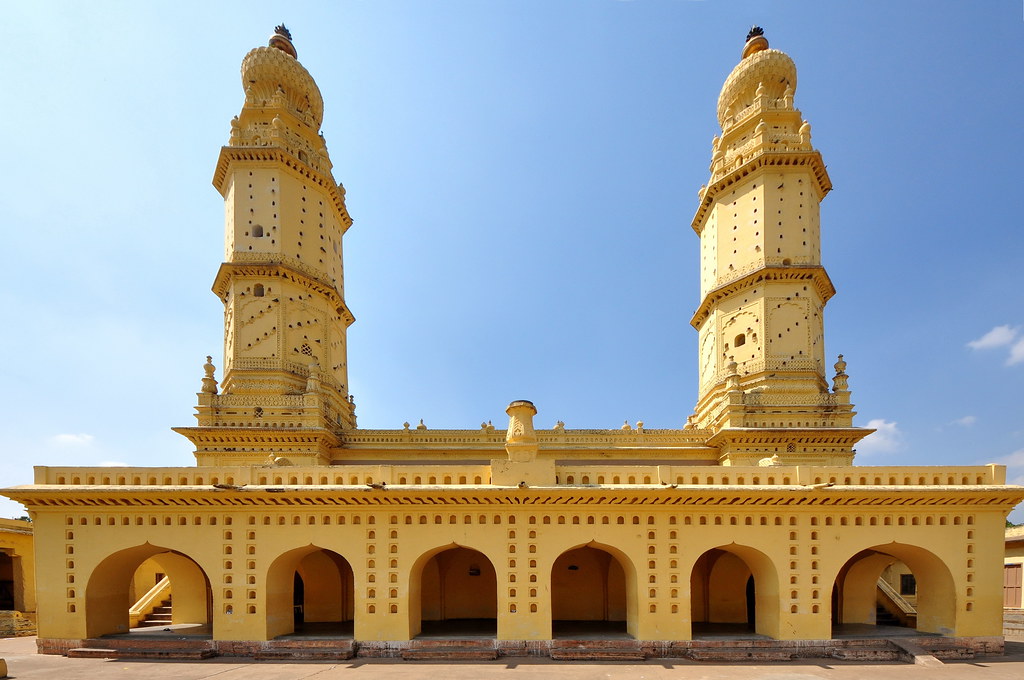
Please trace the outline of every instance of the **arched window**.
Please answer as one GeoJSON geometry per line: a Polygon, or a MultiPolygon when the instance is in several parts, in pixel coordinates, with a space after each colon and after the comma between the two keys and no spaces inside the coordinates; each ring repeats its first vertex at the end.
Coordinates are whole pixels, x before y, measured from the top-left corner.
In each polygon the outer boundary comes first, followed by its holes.
{"type": "Polygon", "coordinates": [[[253,226],[252,231],[252,237],[263,237],[264,233],[262,226],[257,224],[253,226]]]}
{"type": "Polygon", "coordinates": [[[254,296],[259,297],[264,297],[264,286],[261,284],[256,284],[253,289],[254,296]]]}
{"type": "Polygon", "coordinates": [[[740,334],[735,337],[734,342],[734,347],[739,347],[745,344],[745,334],[740,334]]]}

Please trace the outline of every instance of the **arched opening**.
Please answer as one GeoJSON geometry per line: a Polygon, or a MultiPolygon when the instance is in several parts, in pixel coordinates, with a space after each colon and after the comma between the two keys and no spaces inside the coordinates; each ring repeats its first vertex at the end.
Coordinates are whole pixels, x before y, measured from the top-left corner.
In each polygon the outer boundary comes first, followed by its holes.
{"type": "Polygon", "coordinates": [[[874,547],[858,552],[845,563],[836,576],[831,593],[831,614],[834,638],[864,635],[899,635],[901,630],[909,634],[928,633],[952,635],[955,629],[956,589],[951,573],[943,561],[928,550],[904,544],[891,543],[874,547]]]}
{"type": "Polygon", "coordinates": [[[20,574],[16,574],[16,565],[13,557],[5,552],[0,552],[0,610],[23,610],[17,604],[16,590],[19,590],[18,585],[20,574]]]}
{"type": "Polygon", "coordinates": [[[497,633],[497,578],[493,565],[484,553],[468,548],[454,545],[423,555],[411,571],[410,605],[410,634],[432,637],[495,637],[497,633]]]}
{"type": "Polygon", "coordinates": [[[263,297],[265,294],[265,290],[263,284],[255,284],[253,288],[253,293],[255,297],[263,297]]]}
{"type": "Polygon", "coordinates": [[[194,560],[180,552],[146,544],[117,552],[100,562],[89,577],[85,595],[86,632],[88,637],[146,632],[147,627],[138,627],[155,608],[163,607],[163,599],[174,600],[160,626],[163,630],[169,628],[177,635],[210,637],[212,632],[212,593],[206,573],[194,560]]]}
{"type": "Polygon", "coordinates": [[[768,556],[755,549],[734,544],[709,550],[700,556],[693,566],[690,577],[690,597],[692,632],[694,638],[725,636],[777,637],[779,616],[778,580],[776,571],[768,556]]]}
{"type": "Polygon", "coordinates": [[[271,564],[267,578],[267,634],[270,638],[284,636],[308,636],[350,638],[353,634],[354,604],[354,575],[350,564],[341,554],[311,545],[284,553],[271,564]]]}
{"type": "Polygon", "coordinates": [[[628,637],[635,629],[635,576],[632,565],[624,555],[613,554],[610,550],[591,544],[563,552],[554,562],[551,573],[551,603],[553,636],[562,638],[596,634],[614,637],[628,637]]]}

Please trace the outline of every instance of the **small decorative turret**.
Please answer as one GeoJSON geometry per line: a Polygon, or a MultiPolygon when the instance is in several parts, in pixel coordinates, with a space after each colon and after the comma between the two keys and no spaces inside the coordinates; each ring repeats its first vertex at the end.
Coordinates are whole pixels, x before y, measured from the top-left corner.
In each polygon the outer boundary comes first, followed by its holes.
{"type": "Polygon", "coordinates": [[[217,394],[218,390],[218,382],[214,377],[215,367],[212,363],[212,357],[208,355],[206,358],[206,362],[203,367],[205,374],[202,380],[202,384],[201,391],[204,393],[213,394],[217,394]]]}
{"type": "Polygon", "coordinates": [[[506,450],[509,460],[520,462],[526,462],[535,459],[538,451],[538,442],[533,423],[533,417],[537,414],[537,410],[533,403],[527,400],[517,400],[510,403],[506,411],[509,416],[509,424],[506,434],[506,450]]]}
{"type": "Polygon", "coordinates": [[[321,387],[321,376],[319,363],[314,359],[309,366],[309,373],[306,384],[306,393],[315,393],[320,391],[321,387]]]}
{"type": "Polygon", "coordinates": [[[730,356],[730,360],[726,367],[726,389],[731,392],[741,390],[740,379],[738,371],[738,365],[734,358],[730,356]]]}
{"type": "Polygon", "coordinates": [[[844,372],[848,364],[844,361],[843,354],[838,354],[838,360],[834,365],[836,373],[833,379],[833,392],[849,392],[848,379],[848,375],[844,372]]]}

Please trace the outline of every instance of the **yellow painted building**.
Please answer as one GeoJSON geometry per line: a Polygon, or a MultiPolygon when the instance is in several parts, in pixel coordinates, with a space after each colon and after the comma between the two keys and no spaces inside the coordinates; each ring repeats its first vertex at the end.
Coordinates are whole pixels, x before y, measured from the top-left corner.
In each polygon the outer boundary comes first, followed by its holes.
{"type": "Polygon", "coordinates": [[[596,635],[648,654],[679,654],[721,634],[789,641],[828,641],[877,624],[881,575],[899,561],[915,579],[914,624],[919,633],[955,637],[968,648],[1001,650],[1003,522],[1024,491],[1006,484],[1004,467],[866,467],[853,465],[855,444],[871,431],[856,427],[845,363],[840,356],[829,376],[823,341],[824,309],[835,290],[820,260],[819,205],[832,186],[807,122],[795,107],[796,65],[754,29],[721,91],[709,182],[701,188],[692,227],[700,241],[700,299],[692,323],[698,334],[700,376],[696,409],[682,429],[646,429],[642,423],[613,430],[534,429],[534,404],[513,400],[507,429],[359,429],[349,388],[345,338],[354,319],[343,294],[342,241],[351,221],[322,136],[323,98],[282,26],[266,46],[249,51],[242,63],[244,103],[215,167],[214,184],[225,200],[225,253],[212,289],[224,304],[224,362],[221,380],[208,357],[193,426],[175,429],[195,444],[195,468],[36,468],[36,483],[3,491],[30,509],[36,532],[40,650],[54,654],[128,634],[162,599],[171,599],[170,631],[221,653],[261,653],[282,636],[328,636],[367,656],[410,653],[428,636],[479,641],[497,654],[556,654],[560,641],[596,635]]]}
{"type": "Polygon", "coordinates": [[[33,526],[29,521],[10,519],[0,519],[0,637],[35,635],[36,615],[35,568],[34,557],[33,526]]]}

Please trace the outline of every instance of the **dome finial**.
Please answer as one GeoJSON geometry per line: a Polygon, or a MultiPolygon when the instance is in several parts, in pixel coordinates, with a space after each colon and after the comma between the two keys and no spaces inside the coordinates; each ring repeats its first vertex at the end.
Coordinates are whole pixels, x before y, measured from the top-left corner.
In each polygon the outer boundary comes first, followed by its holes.
{"type": "Polygon", "coordinates": [[[753,25],[748,32],[742,54],[742,59],[756,52],[768,49],[769,45],[767,40],[764,36],[764,30],[759,26],[753,25]]]}
{"type": "Polygon", "coordinates": [[[297,58],[297,53],[291,41],[292,37],[290,32],[283,23],[275,26],[274,33],[270,38],[268,44],[269,46],[277,48],[295,58],[297,58]]]}

